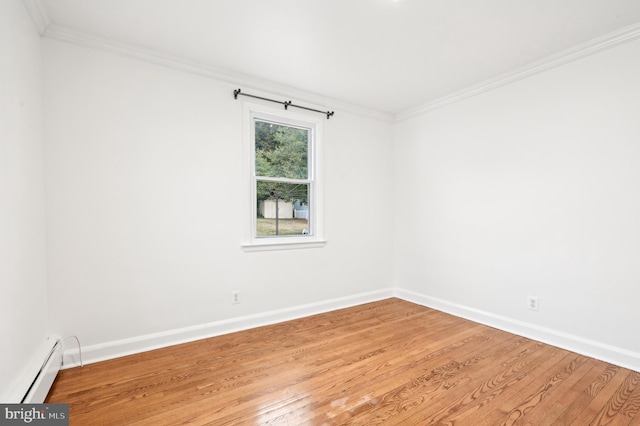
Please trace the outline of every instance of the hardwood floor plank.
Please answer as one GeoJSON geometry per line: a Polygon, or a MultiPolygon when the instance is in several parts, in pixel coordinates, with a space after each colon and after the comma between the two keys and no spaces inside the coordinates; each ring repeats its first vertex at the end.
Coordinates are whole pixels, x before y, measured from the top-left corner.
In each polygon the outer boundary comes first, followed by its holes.
{"type": "Polygon", "coordinates": [[[70,425],[352,425],[417,425],[440,424],[477,426],[508,424],[555,425],[622,424],[640,424],[640,374],[404,301],[392,298],[382,301],[161,349],[72,369],[61,371],[46,402],[70,403],[70,425]]]}
{"type": "Polygon", "coordinates": [[[523,351],[514,362],[506,363],[478,375],[479,379],[466,389],[464,394],[460,397],[447,397],[445,406],[436,412],[426,417],[421,413],[413,416],[414,421],[420,421],[426,424],[436,424],[447,421],[452,421],[455,417],[463,415],[473,415],[474,421],[481,421],[483,416],[478,411],[483,410],[494,399],[508,392],[509,387],[514,386],[535,372],[538,368],[545,370],[568,355],[556,349],[550,353],[544,345],[536,343],[532,351],[523,351]]]}
{"type": "MultiPolygon", "coordinates": [[[[370,386],[374,385],[381,375],[390,373],[394,375],[400,374],[404,365],[396,366],[396,361],[397,357],[395,353],[402,351],[407,355],[407,345],[412,343],[410,336],[401,335],[397,335],[395,340],[390,340],[385,337],[383,341],[374,343],[373,347],[365,347],[364,354],[357,348],[363,345],[358,344],[353,348],[356,353],[346,352],[341,352],[342,366],[351,368],[347,376],[341,377],[342,382],[347,384],[354,383],[365,383],[370,386]]],[[[318,381],[318,386],[323,387],[322,392],[327,392],[329,388],[336,388],[335,377],[331,376],[326,376],[318,381]]],[[[301,398],[297,402],[297,406],[289,405],[287,409],[299,408],[303,411],[308,410],[306,399],[301,398]]],[[[317,392],[318,389],[314,387],[317,381],[310,381],[306,380],[305,389],[309,392],[317,392]]],[[[402,362],[406,363],[411,356],[409,353],[407,356],[402,358],[402,362]]],[[[355,391],[354,387],[349,389],[351,392],[355,391]]]]}
{"type": "MultiPolygon", "coordinates": [[[[580,412],[574,419],[570,419],[572,425],[585,425],[598,424],[593,422],[600,409],[602,409],[624,380],[630,371],[610,364],[599,377],[594,382],[590,384],[586,391],[591,397],[586,404],[582,405],[580,412]]],[[[554,422],[554,425],[560,426],[563,423],[554,422]]]]}
{"type": "Polygon", "coordinates": [[[584,413],[585,409],[604,386],[607,383],[612,379],[618,368],[595,360],[591,360],[596,364],[574,387],[570,393],[563,395],[562,402],[566,408],[558,418],[550,424],[556,426],[574,424],[575,420],[584,413]]]}
{"type": "Polygon", "coordinates": [[[521,423],[530,422],[537,425],[548,424],[559,415],[559,411],[563,410],[562,406],[557,403],[556,395],[561,395],[579,379],[579,374],[574,374],[575,370],[581,369],[590,359],[566,352],[570,356],[563,356],[565,352],[559,351],[557,355],[558,362],[545,369],[545,365],[541,364],[530,374],[505,390],[499,398],[488,401],[483,409],[485,413],[477,423],[482,425],[511,424],[517,420],[521,423]]]}
{"type": "MultiPolygon", "coordinates": [[[[576,382],[578,378],[576,372],[584,365],[588,358],[579,355],[571,354],[570,356],[563,358],[563,362],[558,364],[561,368],[549,377],[547,372],[542,372],[538,373],[541,380],[537,380],[531,383],[530,387],[537,386],[539,382],[543,382],[536,390],[508,412],[505,418],[500,424],[506,426],[512,425],[521,418],[533,424],[543,425],[544,415],[549,413],[548,406],[545,402],[549,402],[551,396],[562,388],[563,384],[572,385],[572,377],[576,382]],[[564,363],[565,359],[569,362],[564,363]]],[[[503,404],[505,411],[508,406],[507,404],[503,404]]]]}
{"type": "Polygon", "coordinates": [[[382,396],[382,404],[368,415],[373,423],[378,423],[391,420],[400,422],[414,415],[416,407],[420,408],[423,404],[428,405],[432,410],[445,404],[452,398],[456,397],[456,391],[463,392],[466,387],[458,385],[473,383],[473,378],[470,374],[463,375],[457,382],[455,377],[461,366],[471,367],[472,370],[477,370],[490,358],[490,365],[497,363],[502,359],[507,361],[514,356],[510,353],[525,343],[534,343],[525,339],[513,336],[501,345],[490,345],[484,352],[476,351],[469,360],[454,361],[452,374],[447,374],[448,366],[437,368],[428,374],[417,377],[396,388],[391,392],[382,396]]]}
{"type": "MultiPolygon", "coordinates": [[[[591,358],[586,358],[583,365],[557,388],[553,396],[544,400],[536,409],[538,412],[537,422],[541,425],[550,425],[557,421],[562,415],[567,415],[567,418],[574,418],[576,413],[571,414],[570,408],[573,402],[578,401],[576,406],[580,407],[580,399],[583,395],[588,397],[584,391],[588,385],[594,381],[601,372],[597,367],[603,363],[591,358]]],[[[569,420],[564,423],[569,424],[569,420]]]]}
{"type": "Polygon", "coordinates": [[[640,373],[632,372],[634,376],[634,381],[636,385],[631,394],[620,411],[623,414],[631,418],[635,418],[640,410],[640,387],[638,384],[640,373]]]}
{"type": "Polygon", "coordinates": [[[620,386],[616,390],[611,397],[599,411],[596,416],[590,423],[596,425],[615,424],[613,423],[628,424],[632,418],[626,414],[636,413],[632,409],[622,410],[626,407],[633,408],[633,405],[628,406],[627,402],[636,389],[637,390],[640,384],[640,375],[634,372],[630,372],[620,386]]]}
{"type": "MultiPolygon", "coordinates": [[[[425,347],[424,351],[407,353],[403,337],[399,336],[399,346],[397,351],[389,350],[387,354],[378,354],[381,358],[375,365],[369,357],[365,357],[366,361],[344,376],[340,377],[340,382],[336,382],[336,377],[330,377],[321,390],[321,394],[327,394],[331,396],[323,401],[313,403],[313,409],[318,411],[318,407],[329,407],[334,403],[358,392],[367,392],[370,388],[383,386],[385,380],[397,380],[400,375],[407,374],[404,370],[411,371],[412,366],[423,365],[425,358],[431,358],[434,353],[431,349],[425,347]],[[406,354],[399,358],[397,353],[406,354]]],[[[297,408],[302,414],[310,411],[310,400],[300,400],[297,408]]],[[[386,343],[391,348],[398,345],[388,341],[386,343]]],[[[345,365],[354,365],[351,360],[346,360],[345,365]]],[[[438,350],[441,355],[447,351],[438,350]]],[[[292,410],[293,405],[286,408],[292,410]]],[[[304,414],[300,415],[304,418],[304,414]]]]}

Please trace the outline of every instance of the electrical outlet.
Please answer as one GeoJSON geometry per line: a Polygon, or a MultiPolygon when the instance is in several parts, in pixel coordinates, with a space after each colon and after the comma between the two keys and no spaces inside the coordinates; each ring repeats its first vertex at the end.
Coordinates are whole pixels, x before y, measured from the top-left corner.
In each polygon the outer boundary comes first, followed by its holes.
{"type": "Polygon", "coordinates": [[[232,291],[232,304],[239,304],[240,302],[240,292],[238,291],[232,291]]]}
{"type": "Polygon", "coordinates": [[[527,301],[528,309],[534,311],[539,311],[539,298],[536,296],[527,296],[527,301]]]}

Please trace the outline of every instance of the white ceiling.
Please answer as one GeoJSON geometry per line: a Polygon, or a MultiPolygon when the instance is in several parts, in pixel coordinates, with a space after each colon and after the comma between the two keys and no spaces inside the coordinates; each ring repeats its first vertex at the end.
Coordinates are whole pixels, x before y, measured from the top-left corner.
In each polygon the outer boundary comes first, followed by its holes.
{"type": "Polygon", "coordinates": [[[380,112],[395,114],[412,109],[603,35],[640,22],[640,0],[42,0],[41,4],[53,25],[197,63],[213,68],[311,93],[380,112]]]}

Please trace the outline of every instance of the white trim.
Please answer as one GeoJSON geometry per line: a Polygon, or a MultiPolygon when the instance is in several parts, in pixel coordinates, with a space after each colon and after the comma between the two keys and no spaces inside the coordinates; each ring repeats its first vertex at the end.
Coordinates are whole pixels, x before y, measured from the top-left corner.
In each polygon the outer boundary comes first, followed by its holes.
{"type": "MultiPolygon", "coordinates": [[[[155,333],[83,347],[82,351],[83,363],[88,364],[165,347],[264,326],[364,304],[393,297],[393,289],[384,289],[371,292],[364,293],[271,311],[224,320],[188,327],[155,333]]],[[[75,348],[70,348],[64,352],[64,369],[79,366],[79,351],[75,348]]]]}
{"type": "Polygon", "coordinates": [[[403,121],[449,105],[473,96],[490,91],[503,86],[562,65],[617,46],[636,39],[640,37],[640,24],[634,24],[536,61],[517,69],[408,110],[399,113],[395,115],[378,111],[300,90],[259,78],[232,72],[182,58],[69,29],[51,22],[41,0],[23,0],[39,32],[45,37],[52,39],[134,58],[139,60],[236,84],[248,89],[265,90],[283,96],[318,105],[318,109],[328,109],[319,105],[332,105],[330,109],[339,110],[391,123],[403,121]]]}
{"type": "Polygon", "coordinates": [[[177,70],[191,73],[240,86],[245,90],[262,90],[276,94],[284,99],[295,99],[296,102],[312,104],[308,106],[321,110],[332,110],[350,113],[391,123],[394,119],[392,114],[388,114],[313,93],[301,90],[249,75],[231,72],[224,69],[193,61],[180,57],[96,36],[73,30],[53,23],[48,26],[44,34],[46,38],[128,57],[177,70]]]}
{"type": "MultiPolygon", "coordinates": [[[[298,249],[321,248],[326,245],[327,241],[323,240],[303,241],[296,240],[294,241],[288,239],[288,236],[287,239],[276,241],[278,242],[258,242],[250,244],[243,244],[242,247],[243,251],[248,252],[268,251],[283,250],[298,249]]],[[[271,239],[267,239],[265,240],[271,241],[271,239]]]]}
{"type": "Polygon", "coordinates": [[[636,371],[640,372],[640,353],[635,352],[571,334],[562,332],[533,324],[494,314],[454,303],[408,290],[397,288],[395,294],[398,298],[460,317],[482,324],[548,344],[636,371]]]}
{"type": "Polygon", "coordinates": [[[38,33],[42,36],[47,32],[47,30],[52,24],[48,13],[41,0],[23,0],[23,3],[27,9],[31,18],[37,29],[38,33]]]}
{"type": "MultiPolygon", "coordinates": [[[[508,318],[400,288],[393,289],[389,288],[365,293],[250,315],[125,339],[93,345],[82,348],[84,365],[156,349],[287,321],[395,297],[492,327],[578,353],[636,371],[640,372],[640,354],[632,351],[529,323],[508,318]]],[[[64,351],[64,360],[63,369],[80,366],[78,352],[75,347],[64,351]]]]}
{"type": "Polygon", "coordinates": [[[395,123],[400,122],[429,112],[477,95],[484,93],[543,72],[628,42],[640,38],[640,24],[634,24],[584,43],[578,45],[498,76],[414,108],[400,113],[395,116],[395,123]]]}

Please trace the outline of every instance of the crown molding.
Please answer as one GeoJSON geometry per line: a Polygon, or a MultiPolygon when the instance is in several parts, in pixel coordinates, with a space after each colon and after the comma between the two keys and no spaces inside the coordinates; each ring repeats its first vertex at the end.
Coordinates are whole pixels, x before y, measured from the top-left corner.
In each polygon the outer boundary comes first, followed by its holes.
{"type": "Polygon", "coordinates": [[[419,106],[394,115],[343,102],[338,100],[252,76],[233,72],[162,52],[151,50],[69,29],[51,22],[42,0],[22,0],[41,36],[52,39],[137,59],[142,61],[199,75],[251,89],[279,96],[294,98],[298,101],[312,104],[321,109],[333,109],[391,123],[404,121],[501,87],[577,60],[640,38],[640,23],[631,25],[552,55],[529,64],[419,106]]]}
{"type": "Polygon", "coordinates": [[[640,38],[640,24],[634,24],[584,43],[565,50],[480,83],[406,111],[400,113],[395,116],[395,122],[401,122],[460,101],[501,87],[577,60],[640,38]]]}
{"type": "MultiPolygon", "coordinates": [[[[238,73],[234,73],[224,69],[188,60],[184,58],[149,49],[145,49],[129,44],[76,31],[53,23],[47,26],[44,37],[77,45],[132,58],[145,62],[199,75],[240,86],[244,89],[249,89],[284,97],[293,98],[298,102],[308,103],[319,109],[337,110],[391,123],[395,120],[393,115],[342,102],[341,101],[266,80],[238,73]]],[[[28,1],[40,2],[40,0],[23,0],[28,1]]]]}
{"type": "Polygon", "coordinates": [[[47,11],[43,4],[41,0],[23,0],[23,3],[30,15],[33,22],[37,29],[38,33],[42,36],[46,33],[47,29],[51,26],[51,21],[47,11]]]}

